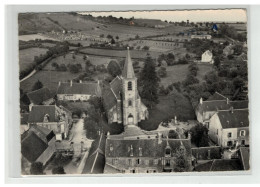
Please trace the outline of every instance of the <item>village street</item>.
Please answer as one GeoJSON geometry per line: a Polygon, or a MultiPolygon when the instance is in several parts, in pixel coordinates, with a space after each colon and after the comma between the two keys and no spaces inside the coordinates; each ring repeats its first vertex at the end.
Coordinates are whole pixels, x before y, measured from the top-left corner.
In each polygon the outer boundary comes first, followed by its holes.
{"type": "Polygon", "coordinates": [[[79,119],[77,123],[73,124],[73,126],[71,130],[71,136],[69,139],[70,142],[73,142],[74,152],[73,158],[71,162],[68,165],[64,166],[64,169],[66,173],[70,173],[73,174],[77,173],[81,173],[84,165],[85,165],[86,159],[88,155],[89,147],[90,149],[93,140],[90,140],[86,138],[86,132],[84,129],[84,119],[79,119]]]}

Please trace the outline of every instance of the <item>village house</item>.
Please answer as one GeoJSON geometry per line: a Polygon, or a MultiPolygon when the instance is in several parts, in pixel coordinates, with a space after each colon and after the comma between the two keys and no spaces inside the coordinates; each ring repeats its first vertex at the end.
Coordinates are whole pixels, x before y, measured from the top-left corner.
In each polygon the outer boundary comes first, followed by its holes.
{"type": "Polygon", "coordinates": [[[58,86],[57,93],[57,98],[58,100],[69,101],[87,101],[92,97],[99,97],[101,96],[101,92],[99,82],[98,80],[98,83],[83,83],[81,80],[80,83],[74,83],[72,80],[68,83],[61,83],[60,81],[58,86]]]}
{"type": "Polygon", "coordinates": [[[201,57],[201,61],[202,63],[206,63],[213,64],[214,63],[213,56],[212,52],[208,50],[204,52],[201,57]]]}
{"type": "Polygon", "coordinates": [[[195,110],[196,118],[197,116],[197,121],[203,124],[208,126],[210,118],[219,110],[228,110],[232,107],[235,109],[244,109],[248,108],[248,100],[245,100],[231,101],[226,97],[216,92],[213,96],[210,97],[207,101],[203,101],[203,99],[201,98],[199,103],[195,110]]]}
{"type": "Polygon", "coordinates": [[[40,126],[34,125],[32,126],[31,126],[29,130],[24,133],[21,137],[21,141],[22,165],[22,173],[25,174],[30,174],[30,167],[31,163],[36,162],[41,162],[44,166],[48,162],[53,155],[55,151],[55,135],[52,130],[40,126]]]}
{"type": "Polygon", "coordinates": [[[191,35],[191,39],[210,39],[213,37],[210,35],[206,35],[202,34],[204,35],[191,35]]]}
{"type": "Polygon", "coordinates": [[[32,125],[37,125],[48,129],[53,130],[56,136],[56,140],[61,140],[67,137],[68,135],[69,127],[72,123],[72,113],[66,109],[67,108],[61,106],[59,107],[55,105],[34,105],[36,106],[32,106],[32,109],[29,114],[28,121],[29,127],[32,125]]]}
{"type": "Polygon", "coordinates": [[[21,113],[20,116],[20,134],[22,134],[28,130],[29,128],[28,120],[29,116],[29,113],[21,113]]]}
{"type": "Polygon", "coordinates": [[[104,106],[108,120],[108,124],[115,123],[122,123],[125,125],[130,124],[135,125],[142,120],[148,119],[148,112],[147,108],[141,101],[137,88],[137,79],[135,76],[131,58],[130,55],[129,49],[128,49],[123,71],[122,76],[118,76],[112,80],[108,88],[104,90],[103,99],[104,106]]]}
{"type": "Polygon", "coordinates": [[[241,164],[243,168],[243,170],[249,170],[250,168],[250,151],[249,147],[240,147],[239,151],[238,152],[238,157],[241,162],[241,164]]]}
{"type": "Polygon", "coordinates": [[[217,112],[210,118],[208,127],[209,131],[208,133],[211,140],[213,141],[224,148],[227,147],[232,147],[236,145],[244,146],[249,145],[249,121],[248,116],[249,114],[248,109],[236,109],[236,110],[231,107],[230,110],[220,110],[217,112]]]}
{"type": "Polygon", "coordinates": [[[49,89],[45,87],[28,93],[27,94],[28,97],[30,102],[29,109],[30,111],[32,107],[34,105],[49,105],[53,103],[54,101],[54,100],[49,89]]]}
{"type": "MultiPolygon", "coordinates": [[[[105,152],[106,162],[105,166],[104,173],[154,173],[163,172],[186,171],[192,171],[192,166],[191,143],[190,138],[184,139],[170,139],[163,137],[160,133],[155,136],[148,136],[140,138],[134,138],[130,136],[126,137],[120,138],[115,135],[108,135],[106,142],[106,147],[105,152]],[[180,162],[184,164],[180,166],[178,163],[180,162]]],[[[127,127],[130,129],[133,127],[127,127]]]]}

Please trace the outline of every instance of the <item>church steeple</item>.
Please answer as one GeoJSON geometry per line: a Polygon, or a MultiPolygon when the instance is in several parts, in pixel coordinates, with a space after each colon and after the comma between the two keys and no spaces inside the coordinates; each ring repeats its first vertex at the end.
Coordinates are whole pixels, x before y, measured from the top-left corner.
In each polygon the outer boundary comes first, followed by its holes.
{"type": "Polygon", "coordinates": [[[127,78],[131,78],[129,79],[134,78],[135,78],[135,76],[132,62],[130,54],[129,47],[127,47],[127,54],[125,62],[124,67],[122,74],[122,77],[127,78]]]}

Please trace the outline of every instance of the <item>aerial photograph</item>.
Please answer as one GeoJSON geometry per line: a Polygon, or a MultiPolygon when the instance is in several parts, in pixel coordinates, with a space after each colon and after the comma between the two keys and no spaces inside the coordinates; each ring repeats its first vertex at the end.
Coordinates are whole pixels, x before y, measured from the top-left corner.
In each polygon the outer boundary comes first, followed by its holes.
{"type": "Polygon", "coordinates": [[[160,173],[203,172],[250,172],[250,149],[248,79],[247,9],[205,9],[179,10],[97,12],[80,11],[64,12],[24,12],[18,14],[19,63],[20,101],[20,124],[16,124],[20,128],[21,162],[21,175],[44,175],[137,174],[153,175],[160,173]]]}

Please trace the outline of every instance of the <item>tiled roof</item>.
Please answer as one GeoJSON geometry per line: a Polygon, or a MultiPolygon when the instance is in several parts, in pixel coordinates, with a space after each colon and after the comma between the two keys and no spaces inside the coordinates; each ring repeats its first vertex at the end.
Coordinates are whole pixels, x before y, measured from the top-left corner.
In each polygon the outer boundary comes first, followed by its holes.
{"type": "Polygon", "coordinates": [[[218,116],[223,129],[228,128],[234,128],[249,127],[249,119],[248,117],[249,113],[248,109],[240,109],[236,110],[233,110],[233,113],[231,110],[223,111],[219,111],[217,114],[218,116]]]}
{"type": "Polygon", "coordinates": [[[21,114],[20,123],[23,124],[27,124],[28,122],[29,113],[21,113],[20,116],[21,114]]]}
{"type": "Polygon", "coordinates": [[[22,140],[21,145],[21,150],[22,154],[28,161],[32,162],[36,161],[39,156],[45,151],[48,146],[48,144],[47,144],[32,131],[29,131],[29,132],[26,137],[22,140]]]}
{"type": "Polygon", "coordinates": [[[207,101],[223,100],[225,100],[226,102],[227,97],[226,97],[221,94],[217,92],[216,92],[208,98],[207,101]]]}
{"type": "Polygon", "coordinates": [[[119,93],[122,93],[122,80],[121,78],[117,76],[117,77],[112,80],[110,84],[110,86],[112,90],[115,95],[115,96],[117,99],[121,99],[121,94],[119,93]]]}
{"type": "Polygon", "coordinates": [[[235,109],[241,109],[248,108],[248,102],[247,100],[243,101],[229,101],[229,102],[222,100],[216,100],[212,101],[203,101],[203,103],[198,105],[199,110],[202,111],[206,112],[209,111],[226,110],[230,109],[232,106],[235,109]]]}
{"type": "Polygon", "coordinates": [[[195,167],[195,171],[235,171],[243,169],[241,167],[240,161],[237,159],[226,160],[224,159],[215,159],[217,160],[212,160],[203,164],[199,165],[195,167]]]}
{"type": "Polygon", "coordinates": [[[204,147],[194,148],[190,149],[192,150],[192,155],[199,160],[207,160],[208,158],[208,154],[210,149],[210,159],[221,159],[222,155],[221,154],[221,147],[217,146],[219,147],[204,147]]]}
{"type": "Polygon", "coordinates": [[[39,122],[43,122],[44,118],[44,117],[47,113],[49,116],[49,122],[57,122],[59,121],[57,113],[58,110],[61,110],[55,105],[35,105],[37,106],[32,106],[32,109],[30,113],[29,112],[29,117],[28,122],[31,123],[39,122]]]}
{"type": "Polygon", "coordinates": [[[250,169],[249,158],[250,157],[249,152],[249,148],[247,147],[241,147],[240,150],[240,154],[243,167],[244,170],[248,170],[250,169]]]}
{"type": "Polygon", "coordinates": [[[130,56],[130,52],[128,48],[127,53],[126,59],[125,61],[124,68],[122,72],[122,76],[125,78],[133,78],[135,77],[132,61],[130,56]]]}
{"type": "MultiPolygon", "coordinates": [[[[156,138],[152,139],[145,139],[125,140],[121,140],[107,139],[106,146],[106,157],[130,157],[131,148],[132,146],[133,153],[133,157],[139,157],[139,151],[141,147],[142,151],[142,157],[163,157],[165,153],[165,149],[167,145],[167,139],[163,138],[162,137],[161,142],[156,138]]],[[[186,150],[186,155],[191,156],[191,143],[189,139],[168,139],[168,142],[172,152],[173,155],[177,149],[179,149],[182,144],[183,144],[186,150]]]]}
{"type": "Polygon", "coordinates": [[[30,102],[36,105],[38,105],[45,101],[46,101],[52,98],[52,97],[51,93],[49,89],[44,87],[44,88],[39,89],[31,92],[27,93],[28,99],[29,97],[30,102]]]}
{"type": "Polygon", "coordinates": [[[82,172],[82,174],[88,174],[93,173],[91,174],[99,173],[103,173],[103,172],[105,165],[105,139],[104,134],[101,134],[101,136],[93,142],[92,143],[89,153],[89,154],[82,172]]]}
{"type": "Polygon", "coordinates": [[[111,88],[106,88],[103,92],[103,100],[104,108],[107,110],[109,110],[117,104],[117,100],[114,93],[113,92],[111,88]]]}
{"type": "Polygon", "coordinates": [[[91,95],[97,95],[97,88],[98,84],[96,83],[75,83],[73,82],[71,86],[71,83],[60,83],[60,86],[58,86],[57,93],[58,94],[74,94],[91,95]]]}

